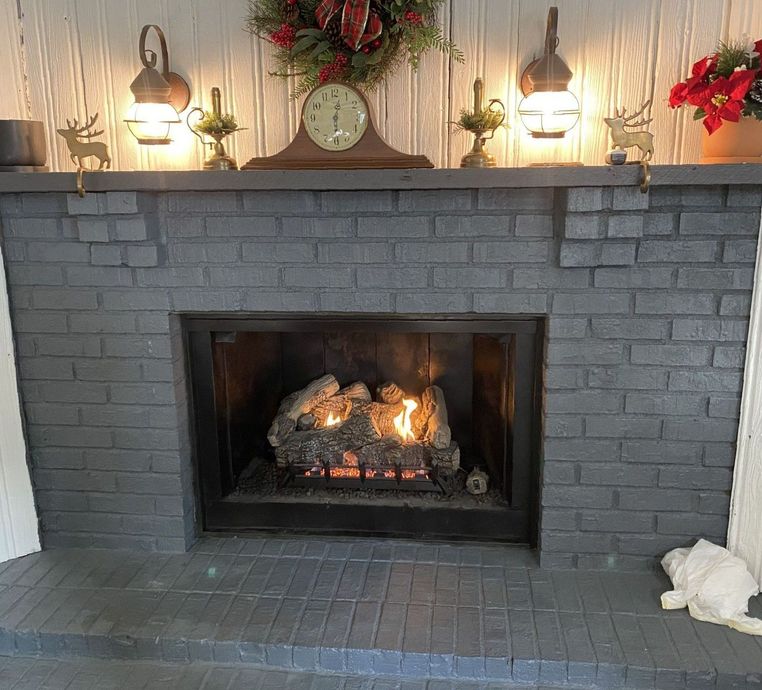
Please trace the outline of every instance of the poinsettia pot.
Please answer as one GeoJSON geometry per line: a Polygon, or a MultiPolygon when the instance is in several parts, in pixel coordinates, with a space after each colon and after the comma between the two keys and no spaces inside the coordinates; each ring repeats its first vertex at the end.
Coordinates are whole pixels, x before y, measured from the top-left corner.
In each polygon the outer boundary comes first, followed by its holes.
{"type": "Polygon", "coordinates": [[[725,121],[711,136],[702,125],[702,154],[699,162],[705,164],[720,163],[762,163],[762,121],[752,117],[744,117],[737,123],[725,121]]]}

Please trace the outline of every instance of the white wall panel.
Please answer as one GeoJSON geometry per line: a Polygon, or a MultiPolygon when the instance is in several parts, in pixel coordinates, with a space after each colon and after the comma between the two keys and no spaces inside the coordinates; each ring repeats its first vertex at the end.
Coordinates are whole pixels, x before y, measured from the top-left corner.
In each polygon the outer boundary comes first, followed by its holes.
{"type": "MultiPolygon", "coordinates": [[[[695,162],[699,154],[700,128],[687,111],[671,111],[665,104],[671,84],[687,74],[693,61],[713,48],[718,39],[749,34],[762,37],[762,0],[554,0],[559,8],[559,52],[575,73],[570,87],[581,99],[583,114],[579,125],[563,141],[533,141],[519,123],[516,109],[521,96],[517,89],[519,74],[530,59],[541,54],[549,0],[446,0],[441,16],[443,27],[466,53],[466,64],[451,63],[439,53],[427,54],[417,75],[404,69],[370,97],[380,131],[392,145],[412,153],[425,153],[439,166],[456,166],[469,145],[468,136],[452,134],[447,122],[457,118],[460,108],[471,105],[471,86],[476,75],[485,78],[487,98],[500,98],[506,103],[511,129],[499,132],[491,146],[501,165],[577,160],[589,165],[600,164],[609,144],[602,118],[619,106],[634,109],[651,97],[657,163],[695,162]]],[[[288,143],[297,128],[300,103],[289,99],[291,84],[267,75],[273,68],[270,47],[242,30],[248,0],[18,0],[23,13],[19,22],[15,0],[0,0],[0,56],[11,77],[10,97],[0,103],[0,116],[17,117],[28,114],[45,122],[51,146],[51,163],[54,169],[71,169],[65,144],[53,131],[67,119],[99,112],[117,169],[199,167],[204,154],[197,140],[181,127],[175,128],[175,143],[165,147],[138,147],[121,120],[132,99],[128,86],[140,68],[137,46],[140,28],[144,23],[159,23],[167,34],[172,68],[187,78],[192,88],[192,105],[209,106],[211,86],[222,88],[224,105],[249,129],[229,139],[231,152],[242,162],[253,156],[274,154],[288,143]]]]}

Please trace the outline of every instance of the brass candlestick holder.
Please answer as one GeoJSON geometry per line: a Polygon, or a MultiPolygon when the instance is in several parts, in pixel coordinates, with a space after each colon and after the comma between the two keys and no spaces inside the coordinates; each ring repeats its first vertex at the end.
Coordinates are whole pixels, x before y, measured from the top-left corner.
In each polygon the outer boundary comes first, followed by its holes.
{"type": "Polygon", "coordinates": [[[483,168],[496,166],[496,159],[494,155],[488,152],[485,145],[486,141],[493,138],[495,132],[499,127],[504,126],[505,114],[505,107],[499,99],[490,99],[487,108],[483,108],[483,96],[484,88],[482,78],[476,78],[473,87],[474,95],[473,112],[462,110],[458,121],[454,123],[457,130],[471,132],[474,136],[474,142],[471,150],[462,157],[460,167],[468,167],[483,168]]]}
{"type": "Polygon", "coordinates": [[[222,113],[221,106],[221,93],[219,87],[213,87],[211,91],[212,105],[212,111],[206,111],[197,107],[192,109],[188,114],[186,121],[189,128],[200,140],[204,146],[209,146],[212,153],[205,161],[202,167],[206,170],[237,170],[238,166],[236,160],[226,152],[223,142],[225,137],[238,131],[245,129],[238,126],[234,116],[222,113]],[[189,119],[195,114],[199,114],[199,118],[193,126],[189,119]],[[211,142],[204,139],[204,135],[213,138],[211,142]]]}

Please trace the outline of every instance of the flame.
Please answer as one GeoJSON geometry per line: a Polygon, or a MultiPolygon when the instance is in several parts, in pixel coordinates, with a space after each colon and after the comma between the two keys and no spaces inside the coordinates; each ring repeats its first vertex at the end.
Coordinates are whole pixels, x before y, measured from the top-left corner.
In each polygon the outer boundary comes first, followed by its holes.
{"type": "Polygon", "coordinates": [[[342,420],[340,416],[334,417],[333,413],[329,411],[329,414],[325,422],[325,427],[333,426],[339,424],[342,420]]]}
{"type": "Polygon", "coordinates": [[[411,418],[411,414],[419,405],[413,400],[403,398],[402,402],[405,408],[398,416],[394,418],[395,431],[402,438],[403,442],[415,440],[415,436],[412,431],[411,418]]]}

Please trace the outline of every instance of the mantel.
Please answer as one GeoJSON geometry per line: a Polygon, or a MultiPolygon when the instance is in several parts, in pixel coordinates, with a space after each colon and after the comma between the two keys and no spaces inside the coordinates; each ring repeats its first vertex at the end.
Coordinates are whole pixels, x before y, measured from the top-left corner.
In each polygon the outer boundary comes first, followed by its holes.
{"type": "MultiPolygon", "coordinates": [[[[184,171],[120,171],[85,174],[85,186],[88,191],[218,191],[241,190],[319,190],[438,189],[627,186],[638,184],[641,175],[640,166],[627,165],[622,167],[607,166],[585,167],[538,167],[479,169],[294,171],[256,171],[234,172],[184,171]]],[[[762,165],[752,164],[732,165],[676,165],[652,166],[651,186],[682,185],[762,185],[762,165]]],[[[76,190],[75,173],[0,173],[0,193],[41,192],[71,192],[76,190]]]]}

